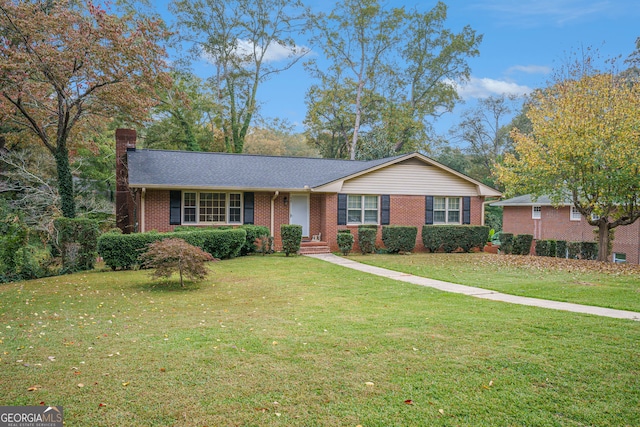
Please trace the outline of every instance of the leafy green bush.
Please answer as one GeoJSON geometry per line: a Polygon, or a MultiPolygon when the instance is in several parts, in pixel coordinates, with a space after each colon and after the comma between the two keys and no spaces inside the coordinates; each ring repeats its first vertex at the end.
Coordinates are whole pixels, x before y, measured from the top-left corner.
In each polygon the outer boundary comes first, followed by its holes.
{"type": "Polygon", "coordinates": [[[557,240],[556,243],[556,254],[555,256],[559,258],[567,258],[567,241],[563,240],[557,240]]]}
{"type": "Polygon", "coordinates": [[[432,252],[440,250],[449,253],[461,248],[466,252],[468,252],[475,247],[483,248],[488,238],[490,229],[486,226],[460,225],[424,225],[422,229],[422,239],[424,246],[432,252]]]}
{"type": "Polygon", "coordinates": [[[541,240],[536,240],[535,250],[536,256],[555,257],[556,255],[556,250],[557,244],[555,240],[539,239],[541,240]]]}
{"type": "Polygon", "coordinates": [[[505,254],[511,254],[513,251],[514,239],[514,235],[511,233],[500,232],[500,251],[505,254]]]}
{"type": "Polygon", "coordinates": [[[358,243],[362,254],[366,254],[373,253],[376,248],[376,244],[377,230],[379,228],[375,225],[359,225],[358,228],[358,243]]]}
{"type": "Polygon", "coordinates": [[[281,233],[283,249],[287,257],[292,253],[297,253],[300,248],[302,237],[302,226],[294,224],[281,224],[281,233]]]}
{"type": "Polygon", "coordinates": [[[85,218],[59,218],[54,221],[54,227],[58,234],[57,241],[62,257],[62,273],[70,272],[90,270],[94,268],[97,255],[97,243],[100,232],[97,220],[85,218]]]}
{"type": "Polygon", "coordinates": [[[343,255],[347,256],[352,249],[354,242],[354,238],[350,230],[346,229],[338,230],[337,239],[338,246],[343,255]]]}
{"type": "Polygon", "coordinates": [[[581,258],[587,260],[596,260],[598,256],[598,242],[582,242],[581,249],[581,258]]]}
{"type": "Polygon", "coordinates": [[[113,269],[129,269],[140,264],[137,259],[150,243],[168,238],[180,238],[192,245],[200,248],[214,257],[221,259],[237,257],[246,241],[246,231],[242,229],[231,229],[225,230],[209,229],[207,230],[183,231],[164,233],[153,232],[125,234],[105,233],[98,240],[98,251],[107,265],[113,269]]]}
{"type": "Polygon", "coordinates": [[[240,228],[246,231],[246,241],[241,250],[241,255],[246,255],[250,253],[254,253],[260,251],[264,253],[271,249],[265,246],[269,241],[270,231],[268,227],[255,225],[244,225],[238,228],[240,228]]]}
{"type": "Polygon", "coordinates": [[[571,259],[579,259],[581,254],[581,246],[582,246],[581,242],[568,242],[567,249],[568,247],[568,258],[571,259]]]}
{"type": "Polygon", "coordinates": [[[533,241],[533,236],[529,234],[519,234],[514,238],[513,249],[513,255],[529,255],[531,250],[531,246],[533,241]]]}
{"type": "Polygon", "coordinates": [[[39,263],[35,254],[35,247],[29,244],[31,231],[18,215],[8,215],[4,221],[0,221],[0,283],[22,280],[35,279],[49,274],[39,263]]]}
{"type": "Polygon", "coordinates": [[[391,253],[397,253],[401,252],[406,253],[410,252],[416,247],[417,227],[411,226],[382,226],[382,240],[387,250],[391,253]]]}

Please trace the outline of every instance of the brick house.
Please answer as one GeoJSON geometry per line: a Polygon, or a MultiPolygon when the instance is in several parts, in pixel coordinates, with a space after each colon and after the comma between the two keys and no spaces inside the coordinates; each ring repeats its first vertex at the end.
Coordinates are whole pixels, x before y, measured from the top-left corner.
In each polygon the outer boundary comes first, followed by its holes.
{"type": "MultiPolygon", "coordinates": [[[[332,251],[337,251],[337,229],[350,229],[357,241],[357,226],[361,224],[378,224],[378,243],[381,247],[381,225],[415,225],[420,231],[423,224],[483,224],[485,197],[500,197],[500,192],[417,153],[407,154],[371,161],[356,161],[325,159],[139,149],[135,148],[136,134],[134,130],[118,129],[116,133],[117,181],[116,204],[117,225],[126,232],[155,230],[160,232],[171,231],[178,225],[229,225],[252,224],[269,227],[277,249],[281,249],[280,224],[298,224],[302,226],[304,239],[332,251]]],[[[419,231],[416,250],[424,250],[419,231]]]]}
{"type": "MultiPolygon", "coordinates": [[[[564,240],[569,242],[588,241],[595,241],[594,229],[570,202],[558,207],[554,207],[549,198],[544,196],[540,197],[534,202],[531,195],[525,195],[493,203],[490,205],[503,207],[503,231],[515,234],[531,234],[536,239],[545,239],[564,240]]],[[[612,261],[640,264],[640,220],[635,223],[627,226],[620,226],[616,228],[612,251],[612,261]]]]}

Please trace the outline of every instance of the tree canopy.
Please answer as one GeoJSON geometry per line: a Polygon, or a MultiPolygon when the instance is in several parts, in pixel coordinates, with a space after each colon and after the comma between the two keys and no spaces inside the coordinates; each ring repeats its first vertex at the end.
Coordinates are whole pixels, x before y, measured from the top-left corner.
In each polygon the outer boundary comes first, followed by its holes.
{"type": "Polygon", "coordinates": [[[120,113],[132,121],[143,119],[153,102],[154,90],[168,81],[163,71],[165,53],[160,45],[166,34],[160,22],[149,18],[136,18],[128,14],[119,16],[91,3],[57,0],[17,1],[0,0],[0,121],[33,133],[55,158],[62,213],[69,218],[75,216],[72,175],[69,166],[69,142],[80,143],[83,129],[89,128],[95,120],[106,120],[120,113]]]}
{"type": "Polygon", "coordinates": [[[329,15],[319,15],[314,21],[315,41],[331,63],[325,71],[312,61],[308,69],[319,82],[311,87],[307,95],[308,111],[306,121],[309,139],[317,145],[321,152],[342,156],[347,152],[351,159],[363,158],[357,154],[358,148],[367,154],[363,157],[380,156],[420,148],[430,128],[427,119],[451,110],[459,98],[451,82],[468,79],[470,71],[466,59],[478,55],[478,47],[482,38],[466,25],[458,34],[443,27],[447,16],[446,4],[440,2],[429,12],[408,11],[403,8],[386,8],[377,0],[347,0],[338,4],[329,15]],[[320,147],[331,143],[329,148],[320,147]]]}
{"type": "Polygon", "coordinates": [[[622,78],[614,69],[604,72],[593,68],[588,60],[567,67],[567,72],[549,88],[538,91],[532,95],[527,114],[533,127],[530,133],[513,130],[515,154],[506,156],[505,163],[498,171],[510,194],[530,193],[535,196],[548,195],[558,205],[570,201],[592,226],[598,227],[599,249],[599,260],[604,261],[608,255],[609,231],[616,227],[633,223],[640,217],[640,81],[622,78]]]}

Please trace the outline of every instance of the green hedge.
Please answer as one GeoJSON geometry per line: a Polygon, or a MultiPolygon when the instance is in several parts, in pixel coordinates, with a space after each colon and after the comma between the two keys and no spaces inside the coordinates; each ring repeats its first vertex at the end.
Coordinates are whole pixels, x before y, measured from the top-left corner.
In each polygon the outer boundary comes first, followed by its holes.
{"type": "Polygon", "coordinates": [[[294,224],[281,224],[281,236],[282,240],[283,250],[286,256],[288,256],[293,253],[294,254],[298,252],[300,248],[302,237],[302,226],[294,224]]]}
{"type": "Polygon", "coordinates": [[[354,242],[354,238],[350,230],[346,229],[338,230],[337,239],[338,246],[343,255],[347,256],[352,249],[354,242]]]}
{"type": "Polygon", "coordinates": [[[567,258],[567,241],[563,240],[557,240],[556,243],[556,257],[561,258],[567,258]]]}
{"type": "Polygon", "coordinates": [[[424,246],[432,252],[440,250],[449,253],[461,248],[464,252],[469,252],[472,248],[477,247],[482,248],[487,241],[490,229],[488,226],[458,225],[424,225],[422,229],[422,239],[424,246]]]}
{"type": "Polygon", "coordinates": [[[358,228],[358,243],[362,254],[366,254],[373,253],[376,249],[377,225],[359,225],[358,228]]]}
{"type": "Polygon", "coordinates": [[[557,247],[557,243],[555,240],[542,239],[536,240],[535,251],[537,256],[554,257],[556,256],[557,247]]]}
{"type": "Polygon", "coordinates": [[[507,254],[511,254],[513,252],[514,236],[512,233],[508,233],[502,232],[500,234],[500,249],[501,253],[507,254]]]}
{"type": "Polygon", "coordinates": [[[54,221],[54,227],[58,234],[57,239],[58,246],[62,257],[62,273],[70,272],[91,270],[94,268],[96,259],[98,255],[97,250],[97,243],[100,232],[98,223],[96,220],[85,218],[59,218],[54,221]]]}
{"type": "Polygon", "coordinates": [[[581,249],[581,258],[587,260],[596,260],[598,256],[598,242],[582,242],[581,249]]]}
{"type": "MultiPolygon", "coordinates": [[[[240,255],[244,256],[248,254],[257,252],[263,250],[268,250],[268,240],[270,235],[270,231],[267,227],[254,225],[241,225],[236,229],[242,229],[246,231],[246,241],[242,248],[241,247],[240,255]]],[[[181,225],[174,228],[173,232],[189,232],[215,230],[231,230],[235,228],[232,226],[197,226],[181,225]]]]}
{"type": "Polygon", "coordinates": [[[533,240],[533,235],[527,234],[519,234],[514,238],[513,251],[513,255],[529,255],[531,251],[531,247],[533,240]]]}
{"type": "Polygon", "coordinates": [[[401,252],[406,253],[410,252],[416,247],[417,227],[413,226],[382,226],[382,240],[386,249],[391,253],[397,253],[401,252]]]}
{"type": "Polygon", "coordinates": [[[579,258],[581,254],[581,242],[568,242],[567,246],[568,250],[568,258],[571,259],[579,259],[579,258]]]}
{"type": "Polygon", "coordinates": [[[225,230],[213,229],[190,231],[182,231],[167,233],[159,233],[155,232],[124,234],[108,233],[103,234],[98,240],[98,252],[108,266],[114,269],[127,269],[139,265],[138,258],[150,243],[167,238],[181,238],[191,245],[199,247],[216,258],[224,259],[238,256],[246,242],[246,231],[239,228],[225,230]]]}

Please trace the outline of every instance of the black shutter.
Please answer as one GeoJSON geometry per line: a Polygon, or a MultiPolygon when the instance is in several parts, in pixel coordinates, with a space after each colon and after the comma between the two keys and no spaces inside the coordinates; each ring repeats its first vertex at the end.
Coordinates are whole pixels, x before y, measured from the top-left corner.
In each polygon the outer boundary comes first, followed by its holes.
{"type": "Polygon", "coordinates": [[[425,201],[425,224],[432,225],[434,221],[434,197],[432,196],[426,196],[425,201]]]}
{"type": "Polygon", "coordinates": [[[177,190],[170,190],[170,225],[181,225],[181,191],[177,190]]]}
{"type": "Polygon", "coordinates": [[[465,224],[470,224],[470,208],[471,202],[470,197],[466,196],[468,197],[463,197],[463,208],[462,223],[465,224]]]}
{"type": "Polygon", "coordinates": [[[381,212],[380,216],[381,220],[381,225],[389,225],[390,223],[390,196],[388,195],[382,195],[380,196],[381,204],[381,212]]]}
{"type": "Polygon", "coordinates": [[[244,224],[254,224],[254,192],[244,192],[244,209],[243,214],[244,224]]]}
{"type": "Polygon", "coordinates": [[[337,221],[338,225],[347,225],[347,194],[338,194],[338,202],[337,217],[337,221]]]}

